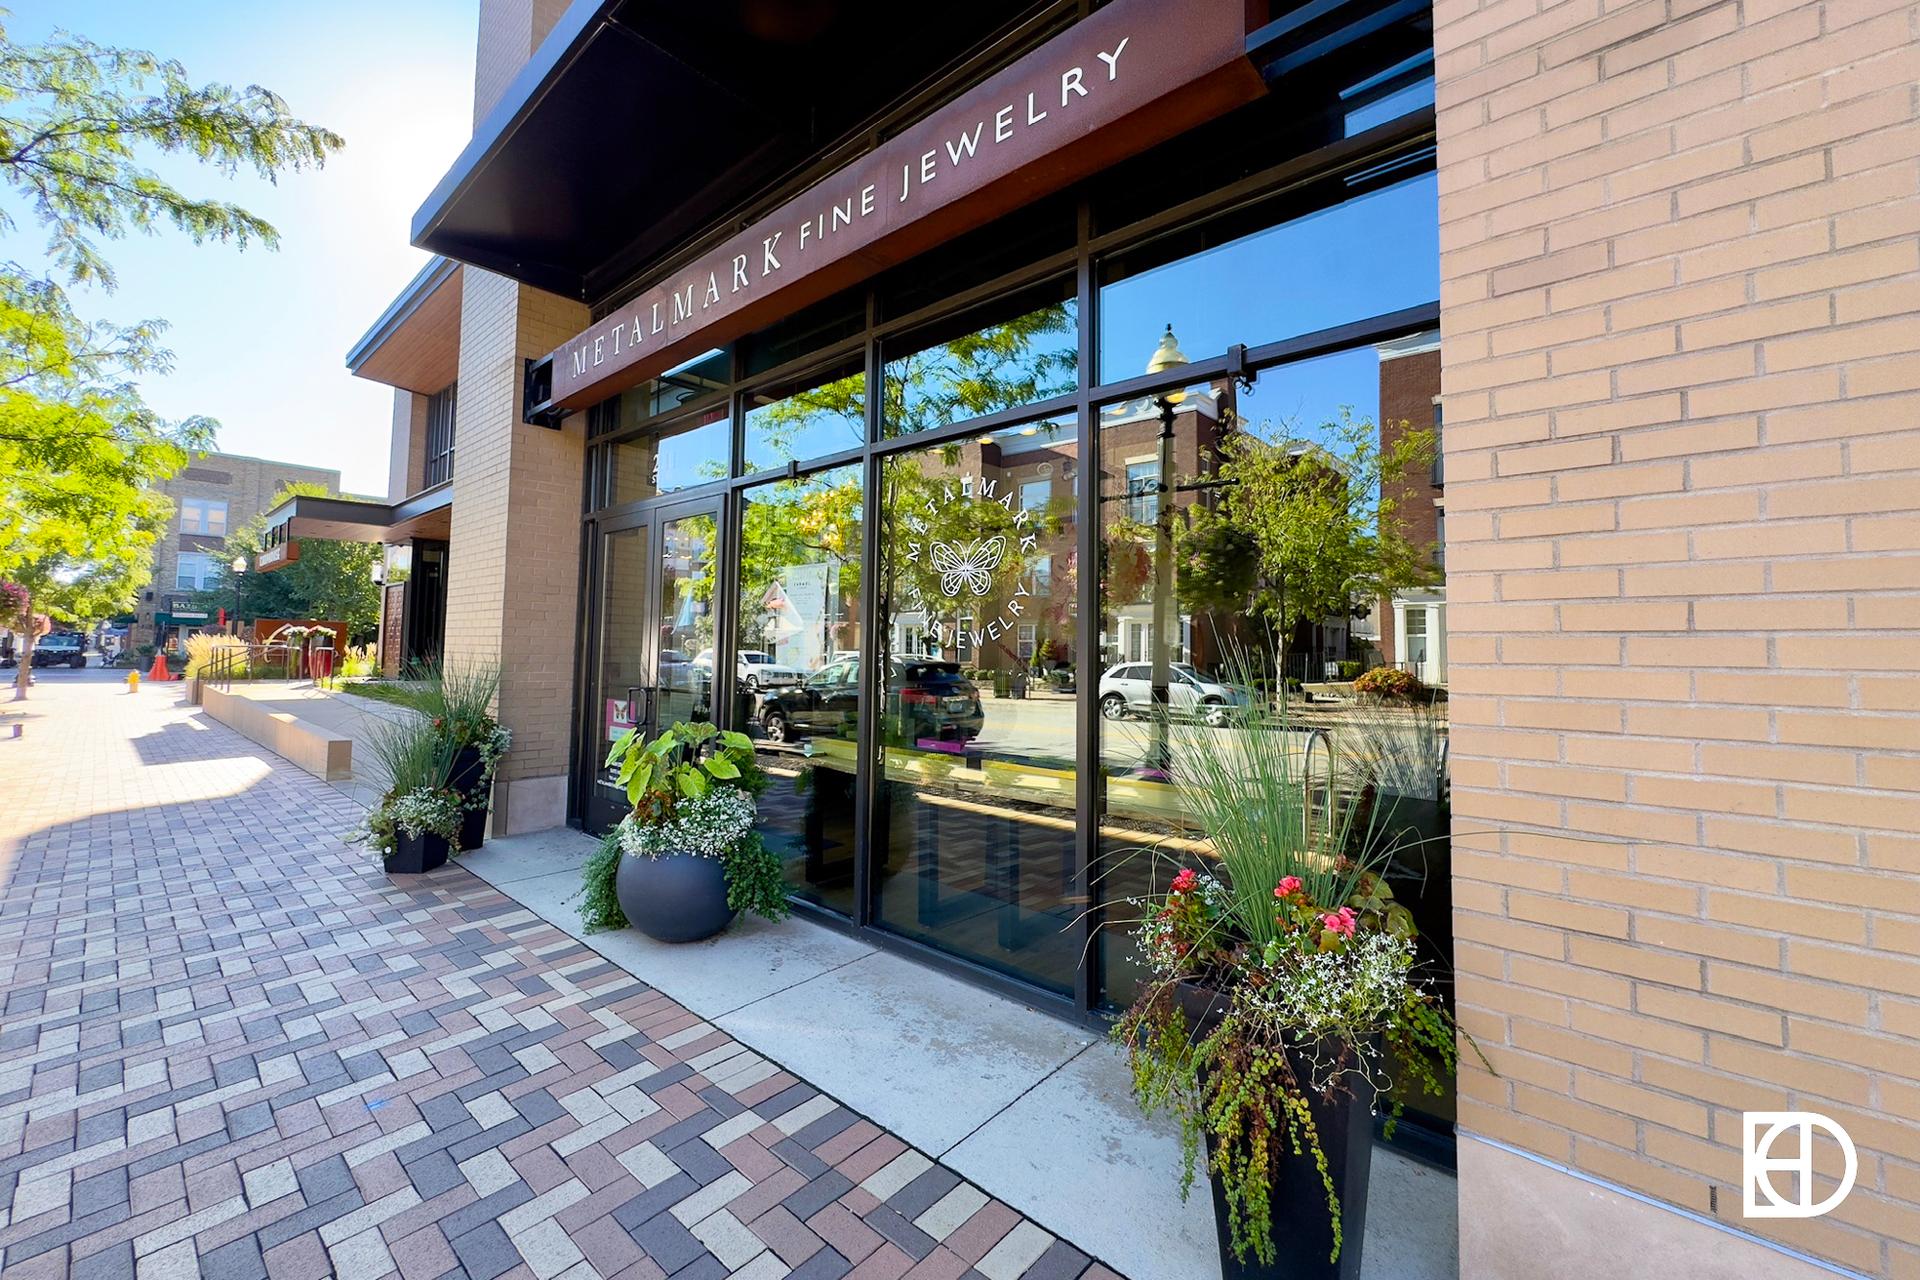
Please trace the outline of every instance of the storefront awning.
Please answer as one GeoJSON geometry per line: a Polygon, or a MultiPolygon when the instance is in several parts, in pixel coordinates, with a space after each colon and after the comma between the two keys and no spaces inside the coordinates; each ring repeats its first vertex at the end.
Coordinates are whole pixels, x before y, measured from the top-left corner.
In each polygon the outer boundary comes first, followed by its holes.
{"type": "Polygon", "coordinates": [[[461,264],[437,256],[421,270],[345,356],[347,367],[354,376],[424,395],[434,395],[454,383],[458,375],[458,340],[463,278],[461,264]]]}
{"type": "Polygon", "coordinates": [[[452,488],[451,481],[395,504],[345,498],[304,495],[292,497],[267,514],[268,546],[260,558],[260,569],[276,568],[297,558],[297,554],[278,553],[280,548],[296,546],[300,539],[400,543],[416,538],[444,540],[450,536],[452,488]]]}
{"type": "Polygon", "coordinates": [[[719,0],[700,5],[661,5],[642,0],[575,0],[476,129],[472,140],[413,218],[413,244],[569,297],[596,296],[700,227],[815,159],[816,153],[935,75],[1018,28],[1024,18],[1049,6],[1008,0],[977,0],[961,12],[944,5],[900,5],[879,0],[719,0]]]}

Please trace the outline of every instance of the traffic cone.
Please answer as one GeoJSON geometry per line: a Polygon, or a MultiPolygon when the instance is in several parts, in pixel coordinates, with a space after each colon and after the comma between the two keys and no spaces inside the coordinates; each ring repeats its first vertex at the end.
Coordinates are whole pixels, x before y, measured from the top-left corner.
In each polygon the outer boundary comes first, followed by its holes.
{"type": "Polygon", "coordinates": [[[146,678],[151,681],[165,682],[173,679],[169,673],[164,652],[156,651],[155,659],[146,678]]]}

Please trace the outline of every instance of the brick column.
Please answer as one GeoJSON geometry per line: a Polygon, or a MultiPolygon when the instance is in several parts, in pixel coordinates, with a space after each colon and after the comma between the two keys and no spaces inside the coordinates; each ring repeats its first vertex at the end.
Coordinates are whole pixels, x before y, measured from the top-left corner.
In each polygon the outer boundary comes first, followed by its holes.
{"type": "Polygon", "coordinates": [[[1467,1065],[1461,1084],[1462,1274],[1483,1279],[1644,1275],[1653,1256],[1692,1276],[1814,1276],[1791,1249],[1878,1277],[1920,1277],[1920,744],[1920,122],[1915,95],[1920,5],[1899,0],[1437,0],[1437,33],[1455,868],[1461,1016],[1499,1075],[1467,1065]],[[1857,1189],[1828,1217],[1748,1221],[1741,1216],[1742,1111],[1820,1111],[1848,1127],[1861,1155],[1857,1189]]]}
{"type": "MultiPolygon", "coordinates": [[[[545,354],[588,324],[588,308],[468,265],[464,270],[445,648],[449,661],[497,659],[503,672],[498,715],[515,737],[494,793],[493,831],[510,834],[564,823],[577,605],[585,414],[573,415],[558,432],[520,422],[523,359],[545,354]]],[[[563,9],[561,0],[482,0],[476,68],[475,120],[487,113],[563,9]]]]}

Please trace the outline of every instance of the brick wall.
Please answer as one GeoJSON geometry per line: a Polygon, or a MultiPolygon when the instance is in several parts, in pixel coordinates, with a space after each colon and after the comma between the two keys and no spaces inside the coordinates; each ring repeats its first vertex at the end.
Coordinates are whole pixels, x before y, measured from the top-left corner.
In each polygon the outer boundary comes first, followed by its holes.
{"type": "MultiPolygon", "coordinates": [[[[545,354],[589,323],[585,306],[519,285],[505,277],[466,267],[461,302],[461,335],[445,647],[449,660],[492,659],[503,669],[498,715],[515,736],[495,794],[495,830],[522,830],[563,822],[571,719],[585,415],[574,415],[559,432],[520,422],[520,390],[524,358],[545,354]]],[[[565,7],[559,0],[481,0],[475,119],[484,115],[565,7]]]]}
{"type": "MultiPolygon", "coordinates": [[[[1379,377],[1379,414],[1380,444],[1383,452],[1402,443],[1408,430],[1432,430],[1435,419],[1434,397],[1440,384],[1440,351],[1419,349],[1403,355],[1383,348],[1379,377]]],[[[1443,488],[1433,482],[1432,468],[1420,467],[1383,486],[1384,491],[1395,503],[1394,520],[1400,532],[1417,548],[1435,548],[1439,538],[1443,488]]],[[[1384,660],[1391,663],[1399,657],[1391,598],[1383,598],[1377,603],[1378,637],[1384,660]]]]}
{"type": "MultiPolygon", "coordinates": [[[[1462,1017],[1500,1073],[1468,1069],[1462,1083],[1462,1128],[1874,1276],[1920,1277],[1920,724],[1920,114],[1920,7],[1908,0],[1438,0],[1437,27],[1457,925],[1462,1017]],[[1861,1152],[1860,1186],[1831,1216],[1801,1222],[1740,1219],[1740,1110],[1823,1111],[1847,1125],[1861,1152]]],[[[1503,1275],[1495,1249],[1467,1242],[1463,1274],[1503,1275]]],[[[1588,1275],[1587,1264],[1544,1257],[1536,1274],[1588,1275]]]]}

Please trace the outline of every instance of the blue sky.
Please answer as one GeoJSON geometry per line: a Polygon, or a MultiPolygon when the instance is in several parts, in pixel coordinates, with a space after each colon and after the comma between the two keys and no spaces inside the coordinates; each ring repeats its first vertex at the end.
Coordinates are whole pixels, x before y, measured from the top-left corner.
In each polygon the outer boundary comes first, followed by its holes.
{"type": "MultiPolygon", "coordinates": [[[[165,177],[189,191],[235,201],[272,222],[283,235],[279,252],[194,244],[170,231],[104,245],[121,278],[115,294],[79,289],[74,298],[86,316],[124,322],[160,316],[173,324],[165,342],[177,355],[173,373],[146,380],[142,390],[155,410],[173,419],[200,412],[220,419],[222,450],[341,469],[348,491],[384,494],[392,391],[347,374],[343,355],[428,258],[407,244],[410,216],[470,136],[476,0],[337,0],[321,7],[281,0],[17,0],[5,24],[15,42],[36,43],[57,25],[106,44],[145,49],[182,62],[193,80],[263,85],[283,95],[296,114],[345,136],[347,148],[322,171],[283,179],[277,187],[247,175],[230,180],[185,162],[147,158],[165,177]]],[[[0,255],[37,266],[44,261],[45,233],[24,221],[0,242],[0,255]]]]}

